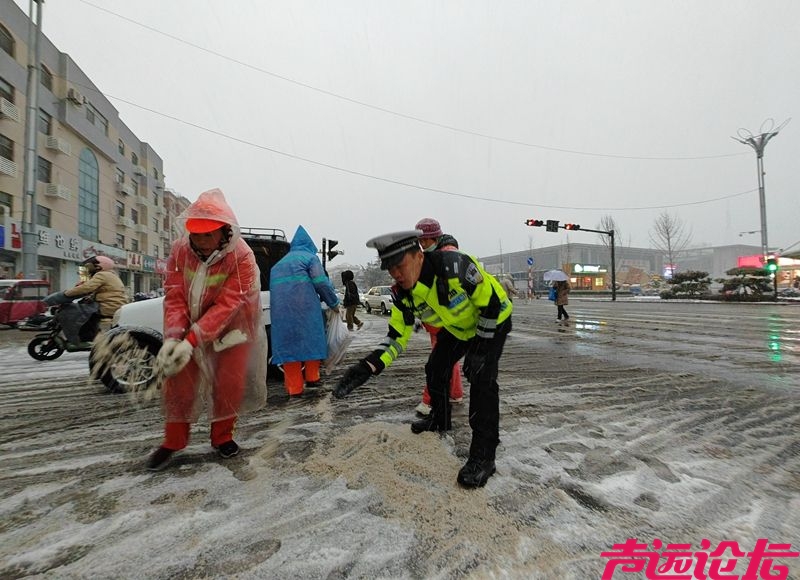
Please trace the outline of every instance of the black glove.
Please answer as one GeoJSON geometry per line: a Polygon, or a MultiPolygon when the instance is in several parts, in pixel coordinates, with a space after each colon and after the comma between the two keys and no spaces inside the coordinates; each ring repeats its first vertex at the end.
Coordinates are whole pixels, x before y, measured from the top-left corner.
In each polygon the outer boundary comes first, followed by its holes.
{"type": "Polygon", "coordinates": [[[348,368],[344,375],[339,381],[334,389],[333,393],[336,398],[342,398],[349,394],[354,388],[364,384],[373,374],[369,365],[363,360],[348,368]]]}
{"type": "Polygon", "coordinates": [[[464,374],[470,383],[475,382],[486,364],[490,341],[486,339],[475,337],[467,352],[464,360],[463,369],[464,374]]]}

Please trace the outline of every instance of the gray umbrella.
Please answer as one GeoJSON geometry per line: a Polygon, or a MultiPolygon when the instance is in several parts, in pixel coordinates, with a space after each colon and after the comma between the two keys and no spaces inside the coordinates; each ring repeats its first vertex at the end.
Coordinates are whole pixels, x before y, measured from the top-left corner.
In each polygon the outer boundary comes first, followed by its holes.
{"type": "Polygon", "coordinates": [[[544,273],[543,278],[546,281],[566,281],[570,278],[566,273],[561,270],[549,270],[544,273]]]}

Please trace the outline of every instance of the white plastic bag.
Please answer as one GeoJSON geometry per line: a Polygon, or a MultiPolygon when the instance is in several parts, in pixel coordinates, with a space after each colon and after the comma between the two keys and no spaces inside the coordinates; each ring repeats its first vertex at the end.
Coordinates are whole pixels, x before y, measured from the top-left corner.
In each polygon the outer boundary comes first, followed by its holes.
{"type": "Polygon", "coordinates": [[[327,335],[328,353],[328,357],[323,364],[326,372],[330,373],[343,358],[353,338],[353,333],[347,330],[347,326],[334,310],[328,310],[327,315],[328,319],[326,331],[327,335]]]}

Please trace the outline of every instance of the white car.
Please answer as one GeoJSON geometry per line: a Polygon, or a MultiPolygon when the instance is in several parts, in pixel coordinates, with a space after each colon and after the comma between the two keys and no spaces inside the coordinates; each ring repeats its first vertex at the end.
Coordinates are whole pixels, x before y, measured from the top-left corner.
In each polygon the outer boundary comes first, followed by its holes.
{"type": "Polygon", "coordinates": [[[371,288],[364,296],[363,302],[365,310],[369,313],[371,313],[373,309],[378,310],[384,315],[389,314],[393,306],[393,299],[390,286],[376,286],[371,288]]]}
{"type": "MultiPolygon", "coordinates": [[[[104,340],[98,341],[89,358],[90,369],[93,377],[99,378],[110,392],[123,392],[145,388],[156,379],[155,358],[163,342],[163,297],[131,302],[119,309],[115,315],[112,327],[105,335],[104,340]],[[97,346],[111,344],[111,349],[97,346]]],[[[242,228],[242,236],[254,252],[261,276],[262,319],[270,341],[269,282],[271,267],[289,251],[289,244],[282,230],[253,228],[242,228]]],[[[280,372],[270,364],[268,374],[273,375],[280,372]]]]}

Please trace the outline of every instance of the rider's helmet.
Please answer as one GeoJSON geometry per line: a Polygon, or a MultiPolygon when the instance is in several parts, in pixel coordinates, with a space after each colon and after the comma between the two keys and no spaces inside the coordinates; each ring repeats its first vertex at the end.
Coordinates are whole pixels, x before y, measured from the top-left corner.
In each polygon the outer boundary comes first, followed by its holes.
{"type": "Polygon", "coordinates": [[[86,267],[90,275],[102,270],[107,271],[113,270],[116,266],[112,259],[106,256],[98,255],[99,256],[94,256],[85,260],[80,264],[85,267],[86,267]]]}

